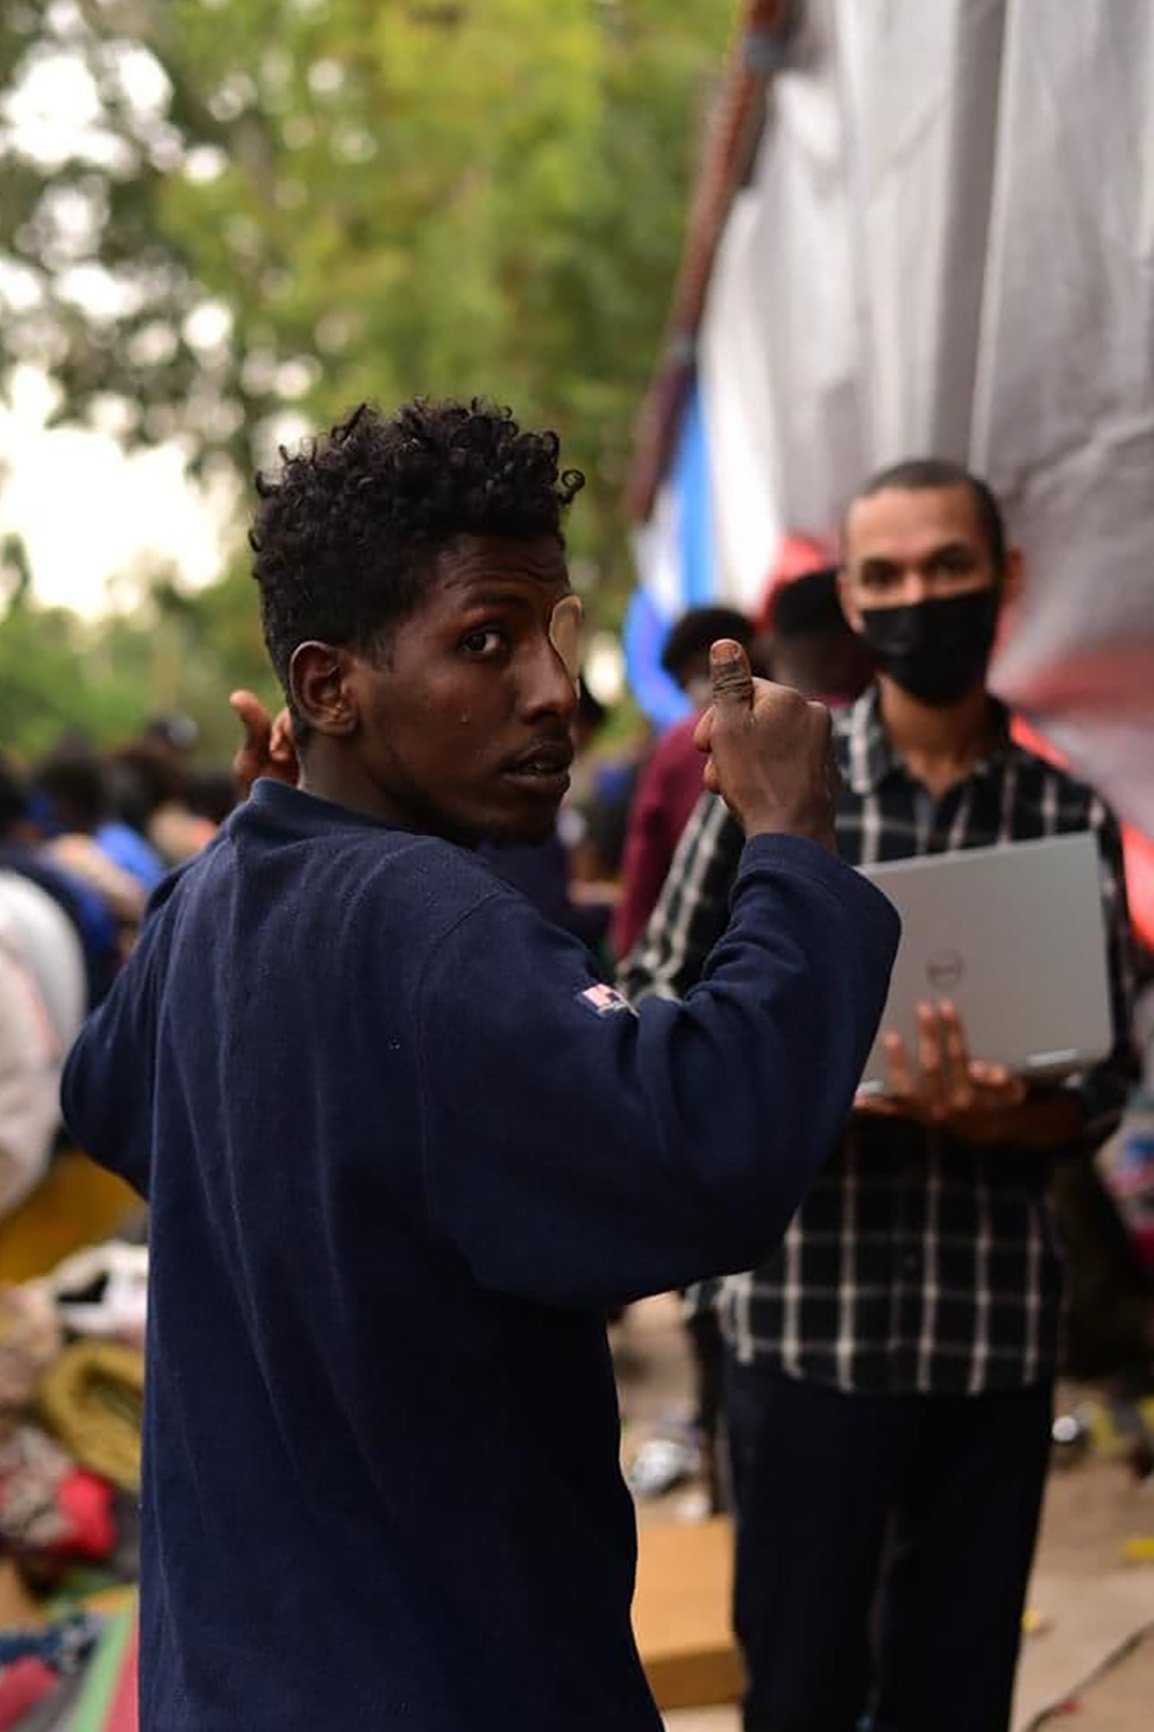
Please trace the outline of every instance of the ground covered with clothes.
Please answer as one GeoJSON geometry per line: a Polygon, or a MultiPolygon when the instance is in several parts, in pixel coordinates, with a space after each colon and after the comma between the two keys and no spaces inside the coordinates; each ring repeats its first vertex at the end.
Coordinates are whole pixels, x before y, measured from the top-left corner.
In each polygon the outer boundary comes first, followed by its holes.
{"type": "Polygon", "coordinates": [[[136,1732],[136,1584],[139,1566],[139,1501],[147,1251],[140,1245],[111,1242],[70,1256],[48,1274],[0,1288],[0,1732],[136,1732]]]}

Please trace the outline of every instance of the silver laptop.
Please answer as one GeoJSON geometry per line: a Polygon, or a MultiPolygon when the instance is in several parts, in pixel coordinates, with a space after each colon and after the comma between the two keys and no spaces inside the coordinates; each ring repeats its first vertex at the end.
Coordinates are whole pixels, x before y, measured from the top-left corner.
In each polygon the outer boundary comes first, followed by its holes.
{"type": "Polygon", "coordinates": [[[1086,832],[1035,841],[953,852],[861,868],[897,906],[904,926],[881,1029],[862,1079],[867,1088],[881,1090],[886,1074],[880,1033],[893,1029],[905,1038],[912,1062],[916,1063],[916,1005],[951,1000],[963,1016],[971,1057],[1005,1064],[1015,1073],[1050,1080],[1094,1064],[1107,1056],[1113,1041],[1098,847],[1093,833],[1086,832]]]}

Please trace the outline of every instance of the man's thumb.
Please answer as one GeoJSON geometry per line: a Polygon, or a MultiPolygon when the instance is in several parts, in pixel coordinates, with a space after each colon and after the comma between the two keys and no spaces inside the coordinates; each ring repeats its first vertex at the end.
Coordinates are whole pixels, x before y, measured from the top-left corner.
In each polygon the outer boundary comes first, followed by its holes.
{"type": "Polygon", "coordinates": [[[720,639],[711,645],[710,662],[713,700],[719,711],[732,713],[735,709],[749,710],[753,701],[753,679],[747,654],[740,644],[730,639],[720,639]]]}

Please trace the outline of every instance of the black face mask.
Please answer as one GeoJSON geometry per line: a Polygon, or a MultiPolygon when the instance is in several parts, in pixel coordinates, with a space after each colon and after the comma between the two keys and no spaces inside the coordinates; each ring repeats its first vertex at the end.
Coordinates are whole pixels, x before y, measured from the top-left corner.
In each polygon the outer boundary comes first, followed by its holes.
{"type": "Polygon", "coordinates": [[[953,702],[982,682],[994,642],[1000,599],[998,589],[984,589],[907,605],[862,610],[863,631],[880,669],[911,695],[930,706],[943,706],[953,702]]]}

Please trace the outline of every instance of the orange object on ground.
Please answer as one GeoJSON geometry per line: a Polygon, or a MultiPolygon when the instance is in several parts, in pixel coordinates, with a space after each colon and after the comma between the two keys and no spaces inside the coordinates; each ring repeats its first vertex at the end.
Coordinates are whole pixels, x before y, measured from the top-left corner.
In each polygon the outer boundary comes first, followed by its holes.
{"type": "Polygon", "coordinates": [[[733,1565],[733,1535],[730,1520],[720,1517],[701,1522],[645,1527],[640,1531],[637,1582],[633,1606],[634,1631],[650,1687],[661,1710],[736,1702],[743,1688],[741,1663],[730,1625],[733,1565]]]}

